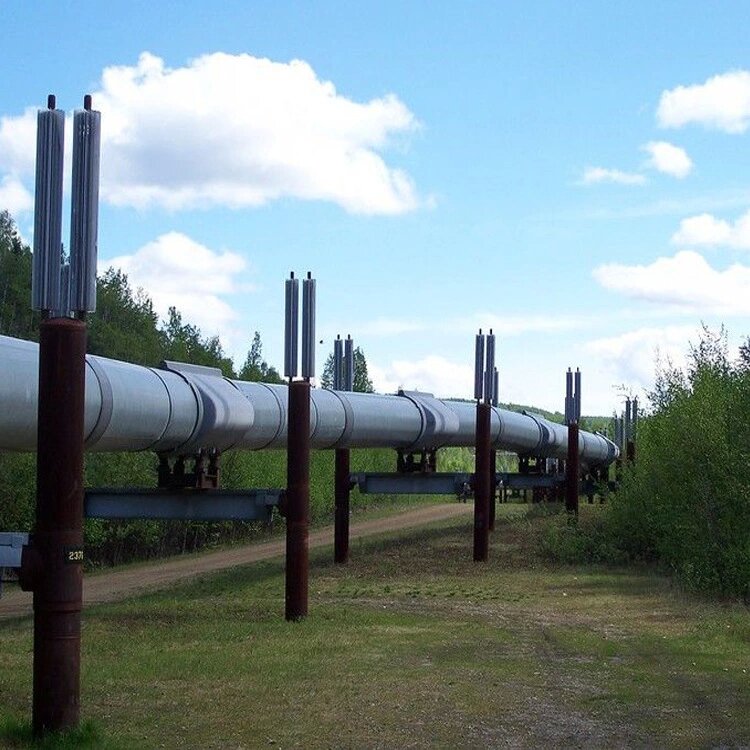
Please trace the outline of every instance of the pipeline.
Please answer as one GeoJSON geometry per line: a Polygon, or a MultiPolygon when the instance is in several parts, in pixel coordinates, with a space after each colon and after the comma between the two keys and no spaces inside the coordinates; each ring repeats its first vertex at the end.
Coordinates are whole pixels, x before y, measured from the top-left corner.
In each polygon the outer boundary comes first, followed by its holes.
{"type": "MultiPolygon", "coordinates": [[[[208,447],[222,452],[232,448],[256,450],[287,447],[287,386],[227,379],[218,369],[167,361],[159,369],[88,355],[86,370],[85,415],[86,450],[97,451],[151,451],[188,456],[208,447]]],[[[410,391],[387,395],[312,389],[310,415],[311,447],[318,449],[388,447],[410,451],[474,445],[476,412],[475,403],[437,399],[429,394],[410,391]]],[[[0,335],[0,451],[30,452],[36,449],[38,344],[0,335]]],[[[565,459],[567,454],[567,428],[533,413],[518,413],[491,406],[490,447],[523,455],[565,459]]],[[[582,466],[607,466],[619,456],[619,448],[602,434],[579,431],[579,456],[582,466]]]]}

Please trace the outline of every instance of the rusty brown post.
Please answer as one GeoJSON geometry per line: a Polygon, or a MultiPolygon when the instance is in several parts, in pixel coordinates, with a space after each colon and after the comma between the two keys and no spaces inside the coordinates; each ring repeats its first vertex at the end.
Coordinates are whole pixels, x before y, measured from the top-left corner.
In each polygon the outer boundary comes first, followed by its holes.
{"type": "Polygon", "coordinates": [[[287,479],[286,518],[286,570],[285,593],[285,616],[287,620],[299,620],[308,614],[308,534],[309,512],[310,442],[310,381],[302,380],[289,382],[288,397],[287,479]]]}
{"type": "Polygon", "coordinates": [[[474,488],[474,533],[473,556],[474,561],[488,561],[489,533],[490,468],[491,438],[491,407],[489,403],[477,403],[476,420],[475,463],[474,488]]]}
{"type": "Polygon", "coordinates": [[[74,727],[79,723],[80,705],[80,660],[83,542],[83,478],[86,326],[83,320],[59,318],[43,320],[40,327],[36,518],[30,546],[25,550],[22,571],[24,588],[33,590],[34,640],[32,724],[35,735],[74,727]]]}
{"type": "Polygon", "coordinates": [[[496,483],[497,469],[497,451],[493,449],[490,452],[490,479],[489,510],[488,523],[490,531],[494,531],[495,527],[496,511],[496,495],[497,487],[496,483]]]}
{"type": "Polygon", "coordinates": [[[335,563],[343,564],[348,562],[349,556],[349,531],[350,509],[350,450],[341,448],[335,450],[335,517],[334,540],[334,559],[335,563]]]}
{"type": "Polygon", "coordinates": [[[579,457],[579,427],[577,422],[573,421],[568,426],[568,442],[566,468],[566,511],[571,514],[578,515],[580,466],[579,457]]]}
{"type": "Polygon", "coordinates": [[[626,446],[626,460],[627,464],[631,464],[635,462],[635,457],[636,453],[635,448],[635,442],[632,440],[628,440],[626,446]]]}

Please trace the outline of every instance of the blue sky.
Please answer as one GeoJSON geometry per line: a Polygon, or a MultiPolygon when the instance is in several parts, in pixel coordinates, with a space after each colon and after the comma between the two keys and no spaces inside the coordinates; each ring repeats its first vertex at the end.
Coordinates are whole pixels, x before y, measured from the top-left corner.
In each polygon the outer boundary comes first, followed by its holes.
{"type": "Polygon", "coordinates": [[[4,36],[0,106],[0,206],[11,209],[25,238],[32,240],[34,111],[54,92],[61,107],[71,112],[89,91],[103,115],[102,188],[99,243],[102,268],[114,262],[150,293],[161,311],[174,303],[206,333],[217,333],[240,363],[257,328],[270,362],[281,363],[284,277],[311,269],[318,280],[319,362],[321,366],[336,333],[351,333],[366,353],[376,386],[418,388],[446,396],[471,395],[473,334],[479,326],[497,329],[502,398],[561,409],[565,367],[580,366],[584,374],[584,412],[610,413],[621,383],[637,394],[649,387],[656,350],[678,361],[702,322],[728,325],[733,346],[747,333],[750,314],[750,163],[747,128],[750,123],[750,65],[746,42],[746,3],[455,3],[251,3],[28,3],[5,0],[0,5],[4,36]]]}

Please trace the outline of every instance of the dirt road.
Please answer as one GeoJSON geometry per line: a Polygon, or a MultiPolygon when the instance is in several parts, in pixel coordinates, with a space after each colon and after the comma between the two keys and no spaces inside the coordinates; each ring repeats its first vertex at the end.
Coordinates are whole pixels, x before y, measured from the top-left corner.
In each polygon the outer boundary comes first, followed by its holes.
{"type": "MultiPolygon", "coordinates": [[[[120,600],[141,592],[164,588],[176,582],[195,577],[202,574],[281,556],[285,550],[285,539],[281,537],[272,541],[259,543],[192,556],[171,558],[150,564],[127,568],[85,577],[84,582],[84,605],[120,600]]],[[[468,513],[474,508],[472,504],[452,503],[424,507],[399,513],[378,519],[352,523],[350,529],[350,539],[418,526],[468,513]]],[[[30,593],[14,590],[6,592],[0,600],[0,620],[32,614],[32,597],[30,593]]],[[[333,525],[309,533],[310,548],[333,544],[333,525]]]]}

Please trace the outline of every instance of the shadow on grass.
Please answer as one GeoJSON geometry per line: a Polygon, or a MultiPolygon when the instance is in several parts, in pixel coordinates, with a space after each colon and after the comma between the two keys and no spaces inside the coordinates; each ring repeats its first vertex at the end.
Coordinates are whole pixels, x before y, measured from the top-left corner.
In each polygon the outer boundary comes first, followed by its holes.
{"type": "Polygon", "coordinates": [[[20,720],[14,717],[1,717],[0,722],[0,741],[3,747],[12,748],[33,748],[37,750],[77,750],[93,748],[114,747],[111,743],[105,741],[97,724],[90,721],[84,722],[77,728],[61,732],[52,732],[38,738],[34,738],[31,722],[20,720]]]}

